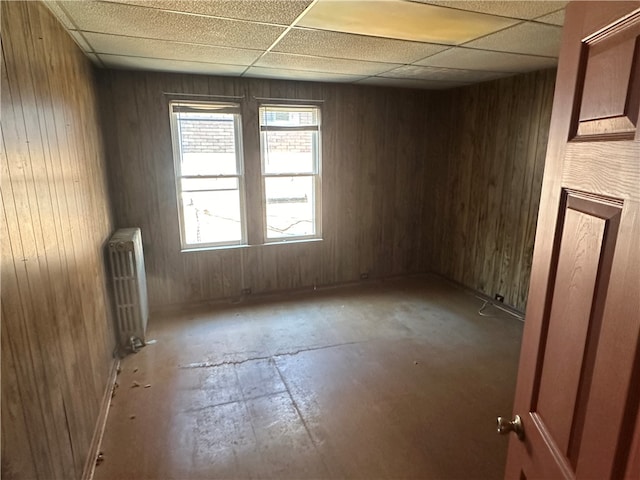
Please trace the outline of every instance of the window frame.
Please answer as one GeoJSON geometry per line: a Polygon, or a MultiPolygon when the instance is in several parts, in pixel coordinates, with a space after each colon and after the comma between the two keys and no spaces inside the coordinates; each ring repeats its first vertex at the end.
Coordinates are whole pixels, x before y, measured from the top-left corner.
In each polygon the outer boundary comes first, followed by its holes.
{"type": "Polygon", "coordinates": [[[260,140],[259,156],[262,193],[262,217],[263,223],[262,240],[263,244],[274,244],[289,243],[318,240],[322,238],[322,139],[321,135],[322,129],[322,110],[319,105],[311,104],[301,104],[281,103],[270,101],[258,104],[258,125],[260,140]],[[314,234],[277,237],[269,237],[267,222],[267,205],[266,178],[287,178],[289,177],[312,177],[313,193],[313,218],[314,234]],[[313,161],[312,173],[294,173],[290,172],[280,173],[265,173],[266,149],[266,134],[262,134],[269,131],[310,131],[317,132],[315,139],[312,143],[313,161]],[[288,126],[262,125],[263,115],[261,110],[269,108],[280,109],[288,111],[307,109],[315,109],[316,119],[315,125],[286,127],[288,126]]]}
{"type": "Polygon", "coordinates": [[[239,102],[205,101],[173,99],[169,101],[169,111],[176,194],[181,251],[186,252],[191,251],[230,248],[248,245],[247,224],[244,148],[242,129],[243,125],[242,106],[239,102]],[[230,113],[234,115],[233,119],[236,163],[236,174],[195,175],[182,175],[182,138],[179,125],[178,116],[174,106],[191,107],[195,110],[200,109],[204,112],[219,113],[230,113]],[[231,241],[194,243],[188,243],[186,236],[182,179],[223,179],[232,178],[237,179],[238,187],[240,218],[240,239],[231,241]]]}

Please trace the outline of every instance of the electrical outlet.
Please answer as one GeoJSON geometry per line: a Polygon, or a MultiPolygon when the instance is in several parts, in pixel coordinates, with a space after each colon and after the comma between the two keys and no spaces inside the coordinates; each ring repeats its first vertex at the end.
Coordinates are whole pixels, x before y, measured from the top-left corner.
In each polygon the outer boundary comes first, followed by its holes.
{"type": "Polygon", "coordinates": [[[361,280],[365,280],[369,279],[369,274],[368,272],[364,272],[360,274],[360,278],[361,280]]]}
{"type": "Polygon", "coordinates": [[[504,303],[504,296],[500,294],[496,293],[494,299],[501,303],[504,303]]]}
{"type": "Polygon", "coordinates": [[[251,288],[244,288],[242,289],[241,290],[241,294],[244,295],[250,295],[252,293],[251,288]]]}

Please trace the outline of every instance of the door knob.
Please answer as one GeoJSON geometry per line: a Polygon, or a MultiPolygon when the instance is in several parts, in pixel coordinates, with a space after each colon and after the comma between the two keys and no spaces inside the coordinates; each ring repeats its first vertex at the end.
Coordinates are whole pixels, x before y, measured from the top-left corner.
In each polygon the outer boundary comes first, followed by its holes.
{"type": "Polygon", "coordinates": [[[515,415],[513,420],[510,421],[502,417],[497,417],[497,432],[502,435],[506,435],[510,432],[514,432],[518,437],[521,441],[524,437],[524,430],[521,418],[519,415],[515,415]]]}

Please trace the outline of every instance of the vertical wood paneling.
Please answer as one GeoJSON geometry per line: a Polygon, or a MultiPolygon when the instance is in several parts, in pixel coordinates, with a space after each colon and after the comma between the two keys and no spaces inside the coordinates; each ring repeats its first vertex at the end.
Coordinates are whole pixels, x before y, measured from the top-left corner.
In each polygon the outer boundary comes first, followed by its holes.
{"type": "Polygon", "coordinates": [[[555,78],[555,71],[542,71],[458,89],[445,93],[434,107],[443,120],[429,132],[429,144],[434,145],[440,140],[446,148],[438,148],[432,158],[426,184],[427,191],[425,224],[432,230],[423,233],[431,239],[429,269],[491,296],[497,293],[504,295],[506,303],[524,311],[527,296],[535,229],[555,78]]]}
{"type": "Polygon", "coordinates": [[[2,203],[2,478],[79,478],[83,473],[99,415],[101,402],[113,363],[112,352],[114,344],[111,320],[105,294],[105,277],[102,248],[112,229],[107,193],[104,159],[92,68],[88,61],[41,2],[2,2],[2,163],[0,192],[2,203]]]}
{"type": "MultiPolygon", "coordinates": [[[[508,304],[524,309],[555,72],[539,72],[436,94],[338,85],[164,74],[111,71],[102,73],[102,94],[107,130],[112,193],[117,226],[142,226],[147,256],[151,303],[153,307],[237,296],[241,288],[251,288],[254,293],[357,280],[363,271],[373,278],[432,270],[488,294],[503,293],[508,304]],[[323,241],[318,244],[260,246],[236,250],[180,253],[167,100],[166,93],[244,96],[249,116],[256,97],[323,99],[323,241]]],[[[258,155],[257,132],[244,132],[246,159],[258,155]]]]}
{"type": "MultiPolygon", "coordinates": [[[[101,94],[108,151],[110,178],[116,227],[140,226],[143,232],[151,307],[156,308],[164,305],[206,301],[237,296],[242,288],[251,288],[254,293],[291,289],[358,280],[361,273],[368,272],[372,278],[425,271],[420,251],[424,242],[421,222],[425,193],[424,176],[426,165],[423,128],[430,111],[423,107],[430,94],[425,92],[288,81],[278,81],[119,71],[103,71],[101,75],[101,94]],[[167,96],[162,92],[193,94],[243,96],[247,105],[245,115],[249,115],[255,97],[322,100],[322,131],[323,241],[315,242],[181,253],[180,248],[167,96]]],[[[243,131],[246,163],[259,155],[258,131],[243,131]]]]}

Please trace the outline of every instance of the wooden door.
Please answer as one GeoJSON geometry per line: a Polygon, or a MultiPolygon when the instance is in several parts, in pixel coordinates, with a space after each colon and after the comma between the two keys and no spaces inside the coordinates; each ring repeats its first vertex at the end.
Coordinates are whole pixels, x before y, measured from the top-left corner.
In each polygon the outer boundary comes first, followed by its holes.
{"type": "Polygon", "coordinates": [[[640,108],[640,2],[572,2],[567,6],[536,240],[514,410],[523,420],[524,438],[511,435],[505,477],[510,479],[551,478],[640,478],[640,238],[640,130],[637,125],[640,108]]]}

